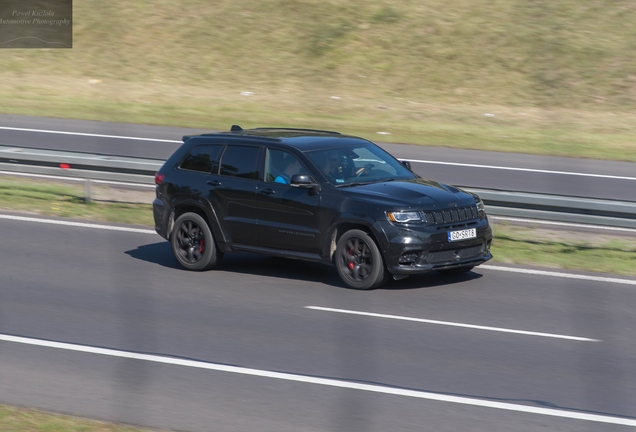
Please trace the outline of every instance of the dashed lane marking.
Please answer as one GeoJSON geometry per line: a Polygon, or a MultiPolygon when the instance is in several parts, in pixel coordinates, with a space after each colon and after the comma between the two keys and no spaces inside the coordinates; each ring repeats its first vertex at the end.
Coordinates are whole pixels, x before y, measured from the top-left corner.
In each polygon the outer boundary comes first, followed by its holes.
{"type": "Polygon", "coordinates": [[[458,327],[481,330],[509,333],[534,336],[573,340],[577,341],[598,342],[601,340],[574,336],[537,332],[486,326],[444,321],[426,319],[393,315],[357,311],[314,306],[305,306],[306,309],[363,316],[406,321],[447,326],[458,327]]]}

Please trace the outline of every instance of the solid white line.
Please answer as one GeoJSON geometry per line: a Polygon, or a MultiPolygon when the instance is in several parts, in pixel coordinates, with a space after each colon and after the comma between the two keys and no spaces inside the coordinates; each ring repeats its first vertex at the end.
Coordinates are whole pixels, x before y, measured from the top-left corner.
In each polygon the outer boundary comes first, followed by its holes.
{"type": "Polygon", "coordinates": [[[631,285],[636,285],[636,280],[625,279],[595,276],[547,271],[519,268],[503,267],[483,264],[476,268],[479,269],[485,269],[498,271],[518,273],[535,275],[573,279],[584,280],[631,285]]]}
{"type": "Polygon", "coordinates": [[[50,130],[44,130],[24,128],[6,127],[0,126],[0,129],[9,130],[44,133],[58,134],[69,135],[82,136],[97,137],[106,138],[121,139],[143,141],[154,141],[158,142],[179,143],[183,142],[179,140],[171,140],[152,138],[133,137],[127,136],[121,136],[98,134],[85,133],[73,132],[50,130]]]}
{"type": "Polygon", "coordinates": [[[314,306],[307,306],[304,308],[315,310],[365,316],[408,321],[440,325],[459,327],[474,329],[500,332],[536,336],[580,341],[597,342],[601,340],[573,336],[536,332],[509,329],[494,327],[451,322],[391,315],[356,311],[330,308],[314,306]]]}
{"type": "Polygon", "coordinates": [[[617,227],[594,225],[561,222],[540,220],[538,219],[531,219],[508,217],[497,216],[493,216],[489,215],[488,218],[490,219],[499,220],[520,222],[538,224],[561,226],[571,227],[578,228],[588,228],[602,230],[615,231],[628,232],[632,232],[636,233],[636,229],[617,227]]]}
{"type": "MultiPolygon", "coordinates": [[[[632,285],[636,285],[636,280],[594,276],[583,275],[570,273],[566,273],[518,268],[502,267],[484,264],[481,264],[479,268],[499,271],[503,271],[528,274],[555,277],[595,281],[620,284],[632,285]]],[[[112,226],[65,221],[37,218],[8,215],[4,215],[0,214],[0,219],[16,220],[29,222],[46,223],[87,228],[92,228],[116,231],[123,231],[156,234],[154,230],[149,230],[112,226]]]]}
{"type": "Polygon", "coordinates": [[[368,384],[294,374],[255,369],[198,361],[101,348],[21,337],[0,334],[0,341],[10,342],[87,353],[180,366],[276,379],[371,392],[466,405],[564,418],[636,427],[636,420],[625,418],[554,409],[544,408],[449,395],[368,384]]]}
{"type": "Polygon", "coordinates": [[[156,234],[155,230],[133,228],[117,226],[110,226],[97,224],[66,221],[46,219],[0,214],[0,219],[14,220],[21,221],[41,223],[86,228],[98,229],[116,231],[131,232],[149,234],[156,234]]]}
{"type": "MultiPolygon", "coordinates": [[[[89,180],[85,178],[71,177],[67,177],[51,175],[35,174],[14,172],[12,171],[0,171],[0,175],[24,176],[40,178],[56,179],[60,180],[79,181],[84,181],[89,180]]],[[[100,180],[91,179],[91,181],[95,183],[106,184],[118,185],[131,186],[153,188],[157,187],[155,185],[140,183],[135,183],[114,181],[100,180]]]]}
{"type": "Polygon", "coordinates": [[[506,167],[463,163],[422,160],[406,159],[400,158],[400,160],[406,160],[410,162],[429,164],[447,165],[468,167],[488,169],[492,169],[538,173],[565,175],[602,178],[636,181],[636,177],[618,176],[601,174],[581,173],[575,172],[557,171],[538,169],[524,168],[506,167]]]}
{"type": "MultiPolygon", "coordinates": [[[[540,169],[520,168],[496,166],[462,163],[424,160],[410,159],[405,159],[401,158],[399,159],[417,163],[446,165],[470,167],[478,168],[517,171],[566,175],[627,180],[636,180],[636,177],[617,176],[609,175],[558,171],[544,170],[540,169]]],[[[183,143],[179,140],[171,140],[152,138],[135,137],[85,133],[51,130],[44,130],[25,128],[8,127],[0,126],[0,129],[30,132],[60,134],[82,136],[96,137],[143,141],[150,141],[174,143],[183,143]]]]}

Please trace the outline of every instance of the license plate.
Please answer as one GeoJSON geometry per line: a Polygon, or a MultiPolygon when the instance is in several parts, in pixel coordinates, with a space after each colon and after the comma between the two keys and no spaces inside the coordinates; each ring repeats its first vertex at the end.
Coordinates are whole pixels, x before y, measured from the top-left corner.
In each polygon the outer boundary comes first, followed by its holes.
{"type": "Polygon", "coordinates": [[[476,238],[476,230],[474,227],[473,229],[469,229],[456,231],[450,231],[446,234],[448,234],[448,241],[450,242],[463,240],[467,239],[476,238]]]}

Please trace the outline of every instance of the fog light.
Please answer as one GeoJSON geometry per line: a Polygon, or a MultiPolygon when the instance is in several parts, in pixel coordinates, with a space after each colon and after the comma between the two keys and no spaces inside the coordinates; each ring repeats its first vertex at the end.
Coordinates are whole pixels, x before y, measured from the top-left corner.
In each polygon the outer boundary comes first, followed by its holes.
{"type": "Polygon", "coordinates": [[[405,253],[399,258],[398,263],[401,265],[411,265],[416,261],[418,254],[419,253],[405,253]]]}

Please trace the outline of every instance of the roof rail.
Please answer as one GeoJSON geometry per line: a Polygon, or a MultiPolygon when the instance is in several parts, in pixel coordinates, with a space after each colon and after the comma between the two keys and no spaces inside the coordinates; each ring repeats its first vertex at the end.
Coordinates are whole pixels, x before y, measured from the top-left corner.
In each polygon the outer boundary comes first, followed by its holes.
{"type": "Polygon", "coordinates": [[[281,139],[271,137],[259,136],[251,136],[247,135],[237,134],[238,131],[234,131],[233,134],[229,134],[225,132],[219,132],[203,133],[198,135],[184,136],[184,141],[185,138],[208,137],[222,137],[225,139],[242,139],[259,140],[274,141],[278,142],[281,139]]]}
{"type": "Polygon", "coordinates": [[[257,127],[259,128],[254,128],[254,130],[273,130],[294,131],[316,132],[322,133],[326,133],[342,135],[341,134],[340,132],[324,130],[313,129],[301,128],[296,128],[274,127],[257,127]]]}

